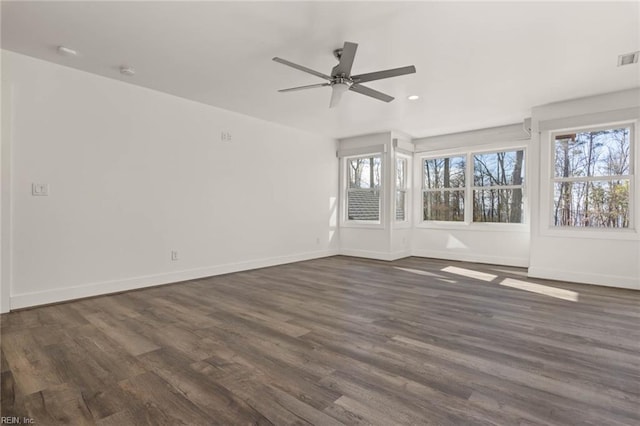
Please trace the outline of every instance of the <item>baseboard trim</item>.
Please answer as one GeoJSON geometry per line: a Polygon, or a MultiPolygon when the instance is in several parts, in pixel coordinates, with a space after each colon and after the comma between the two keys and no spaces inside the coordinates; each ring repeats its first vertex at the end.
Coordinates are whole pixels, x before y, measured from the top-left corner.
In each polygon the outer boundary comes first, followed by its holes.
{"type": "Polygon", "coordinates": [[[451,251],[443,251],[419,249],[414,249],[411,253],[412,256],[441,259],[445,260],[460,261],[509,266],[522,267],[528,267],[529,259],[527,258],[508,257],[463,253],[451,251]]]}
{"type": "Polygon", "coordinates": [[[325,250],[291,255],[274,257],[227,264],[204,267],[166,273],[134,277],[120,280],[114,280],[90,283],[85,285],[55,289],[44,291],[12,295],[10,301],[12,310],[85,298],[144,288],[219,275],[291,263],[308,260],[338,255],[338,250],[325,250]]]}
{"type": "Polygon", "coordinates": [[[638,278],[611,275],[580,272],[554,269],[555,268],[535,267],[533,266],[528,268],[528,277],[570,282],[584,284],[589,284],[609,287],[622,288],[636,290],[640,290],[640,283],[638,278]]]}
{"type": "Polygon", "coordinates": [[[390,253],[390,260],[396,260],[404,258],[409,257],[411,256],[411,252],[408,250],[402,250],[404,251],[399,251],[390,253]]]}
{"type": "Polygon", "coordinates": [[[354,249],[343,249],[345,248],[339,250],[340,255],[356,257],[379,260],[388,261],[392,261],[411,256],[411,254],[409,251],[387,252],[381,252],[364,250],[354,249]]]}

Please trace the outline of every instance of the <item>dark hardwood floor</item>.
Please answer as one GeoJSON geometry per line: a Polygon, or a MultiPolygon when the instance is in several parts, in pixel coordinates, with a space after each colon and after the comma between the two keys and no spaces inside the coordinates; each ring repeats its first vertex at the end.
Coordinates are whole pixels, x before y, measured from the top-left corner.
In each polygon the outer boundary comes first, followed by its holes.
{"type": "Polygon", "coordinates": [[[294,424],[457,425],[640,425],[640,292],[627,290],[526,279],[523,269],[414,258],[385,262],[343,257],[332,257],[14,312],[1,316],[1,416],[29,417],[38,425],[73,424],[124,425],[294,424]]]}

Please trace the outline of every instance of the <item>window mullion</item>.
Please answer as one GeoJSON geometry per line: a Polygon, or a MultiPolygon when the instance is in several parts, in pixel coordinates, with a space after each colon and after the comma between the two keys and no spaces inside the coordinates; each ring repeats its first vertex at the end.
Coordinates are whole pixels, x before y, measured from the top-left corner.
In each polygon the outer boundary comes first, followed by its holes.
{"type": "Polygon", "coordinates": [[[474,205],[473,196],[473,191],[471,188],[474,182],[473,165],[473,153],[467,153],[466,167],[465,174],[466,172],[465,181],[465,210],[464,219],[465,223],[469,224],[473,222],[474,205]]]}
{"type": "Polygon", "coordinates": [[[522,185],[501,185],[479,186],[472,186],[471,189],[472,191],[481,190],[504,189],[522,189],[524,188],[524,184],[522,185]]]}
{"type": "Polygon", "coordinates": [[[633,177],[633,175],[606,175],[602,176],[591,176],[569,177],[556,177],[552,178],[552,182],[587,182],[602,181],[625,180],[631,180],[633,177]]]}

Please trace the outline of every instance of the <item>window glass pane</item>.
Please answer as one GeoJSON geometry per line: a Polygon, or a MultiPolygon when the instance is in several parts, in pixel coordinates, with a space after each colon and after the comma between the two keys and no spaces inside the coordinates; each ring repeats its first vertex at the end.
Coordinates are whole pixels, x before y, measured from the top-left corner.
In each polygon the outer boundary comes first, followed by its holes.
{"type": "Polygon", "coordinates": [[[406,216],[406,191],[396,191],[396,221],[404,221],[406,216]]]}
{"type": "Polygon", "coordinates": [[[348,182],[348,188],[379,188],[381,185],[381,158],[377,156],[375,157],[370,157],[347,159],[348,182]]]}
{"type": "Polygon", "coordinates": [[[556,135],[555,140],[555,178],[570,177],[630,175],[630,128],[619,128],[598,131],[556,135]]]}
{"type": "Polygon", "coordinates": [[[629,206],[630,181],[626,179],[621,180],[578,182],[554,182],[554,204],[553,209],[554,225],[591,228],[628,228],[630,219],[629,206]]]}
{"type": "Polygon", "coordinates": [[[407,159],[396,159],[396,188],[406,188],[406,179],[407,163],[407,159]]]}
{"type": "Polygon", "coordinates": [[[466,156],[453,157],[434,159],[428,159],[424,160],[424,189],[453,188],[463,188],[465,185],[465,170],[466,156]]]}
{"type": "Polygon", "coordinates": [[[496,189],[473,190],[473,195],[474,209],[473,218],[474,222],[523,223],[523,204],[522,189],[496,189]]]}
{"type": "Polygon", "coordinates": [[[376,189],[352,189],[347,192],[348,220],[374,221],[379,221],[380,203],[380,192],[376,189]]]}
{"type": "Polygon", "coordinates": [[[443,191],[424,191],[423,200],[423,219],[427,221],[464,221],[464,190],[445,190],[443,191]]]}
{"type": "Polygon", "coordinates": [[[474,186],[515,185],[522,185],[524,181],[524,150],[510,151],[479,154],[474,155],[474,186]]]}

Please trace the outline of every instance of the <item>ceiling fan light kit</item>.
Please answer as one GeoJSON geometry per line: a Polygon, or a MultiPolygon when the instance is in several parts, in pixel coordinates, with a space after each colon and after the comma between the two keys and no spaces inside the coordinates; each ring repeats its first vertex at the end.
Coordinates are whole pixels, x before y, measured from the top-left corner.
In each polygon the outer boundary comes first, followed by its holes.
{"type": "Polygon", "coordinates": [[[343,48],[334,50],[333,54],[337,58],[339,62],[332,70],[331,75],[327,75],[278,57],[273,58],[274,61],[313,75],[328,81],[329,82],[278,90],[281,92],[287,92],[329,86],[332,88],[332,94],[330,102],[330,108],[336,107],[345,91],[352,91],[386,102],[390,102],[394,99],[393,97],[360,84],[361,83],[399,76],[417,72],[414,65],[409,66],[363,74],[352,76],[351,71],[358,45],[355,43],[345,42],[343,48]]]}
{"type": "Polygon", "coordinates": [[[350,86],[347,82],[337,82],[332,84],[332,94],[330,102],[330,108],[337,106],[342,96],[345,92],[349,90],[350,86]]]}

